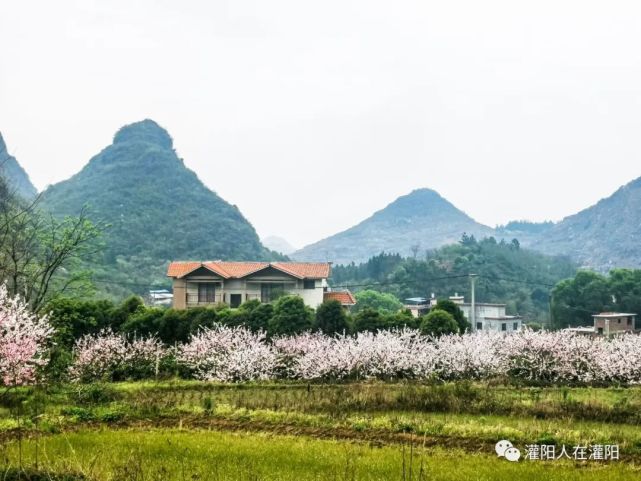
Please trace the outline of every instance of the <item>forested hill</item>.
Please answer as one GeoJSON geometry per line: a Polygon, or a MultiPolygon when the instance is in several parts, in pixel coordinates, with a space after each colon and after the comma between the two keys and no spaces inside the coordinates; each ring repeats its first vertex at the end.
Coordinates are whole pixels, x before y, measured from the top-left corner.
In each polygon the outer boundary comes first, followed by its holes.
{"type": "Polygon", "coordinates": [[[6,180],[9,187],[14,190],[19,195],[27,199],[31,199],[36,196],[37,190],[31,182],[27,173],[14,157],[9,154],[4,140],[0,132],[0,173],[6,180]]]}
{"type": "Polygon", "coordinates": [[[641,267],[641,177],[618,189],[609,197],[601,200],[596,204],[574,215],[567,217],[547,230],[531,244],[532,248],[551,254],[566,253],[571,255],[584,266],[606,272],[614,267],[637,268],[641,267]]]}
{"type": "Polygon", "coordinates": [[[411,297],[429,297],[433,292],[439,298],[446,298],[457,292],[469,299],[469,280],[465,275],[472,273],[479,275],[476,293],[478,302],[506,302],[509,313],[522,315],[529,321],[543,321],[549,318],[549,297],[552,287],[560,280],[573,277],[578,267],[565,257],[552,257],[521,248],[517,241],[507,242],[498,242],[492,237],[477,241],[473,236],[465,236],[460,242],[433,250],[424,255],[406,258],[396,254],[382,254],[373,257],[365,263],[333,266],[331,282],[335,285],[355,286],[353,290],[370,288],[392,293],[402,300],[411,297]]]}
{"type": "Polygon", "coordinates": [[[549,255],[560,255],[569,256],[581,266],[604,272],[614,268],[641,268],[641,177],[620,188],[609,197],[601,200],[596,204],[558,222],[541,222],[515,221],[493,228],[480,224],[431,189],[419,189],[399,198],[364,221],[344,231],[307,246],[291,255],[294,259],[307,260],[329,260],[337,263],[362,262],[381,252],[399,253],[403,256],[408,256],[455,242],[464,233],[481,238],[490,237],[510,239],[517,238],[523,246],[549,255]]]}
{"type": "Polygon", "coordinates": [[[409,194],[401,197],[357,225],[335,235],[305,247],[290,256],[297,260],[333,261],[337,263],[362,262],[381,252],[397,252],[408,256],[414,251],[424,252],[425,250],[456,242],[464,232],[479,237],[489,236],[495,233],[492,229],[475,221],[431,189],[417,189],[409,194]]]}
{"type": "Polygon", "coordinates": [[[175,153],[172,140],[167,131],[150,119],[122,127],[116,134],[112,144],[91,159],[81,171],[69,179],[49,187],[43,194],[43,205],[57,216],[77,215],[84,206],[88,206],[91,219],[108,224],[102,239],[104,246],[100,259],[91,266],[102,290],[115,295],[121,295],[132,291],[141,293],[153,285],[167,285],[165,271],[168,261],[175,259],[198,259],[263,260],[271,258],[272,254],[262,246],[254,229],[237,207],[228,203],[206,187],[175,153]]]}

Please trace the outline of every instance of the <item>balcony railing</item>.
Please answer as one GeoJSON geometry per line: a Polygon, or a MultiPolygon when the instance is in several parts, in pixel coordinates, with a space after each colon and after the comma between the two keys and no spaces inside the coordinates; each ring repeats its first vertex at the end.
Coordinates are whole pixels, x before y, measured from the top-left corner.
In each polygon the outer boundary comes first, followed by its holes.
{"type": "MultiPolygon", "coordinates": [[[[228,293],[217,293],[212,296],[200,296],[196,294],[187,294],[187,307],[211,306],[219,303],[230,304],[231,302],[231,295],[228,293]]],[[[257,300],[261,301],[261,294],[248,294],[242,293],[240,302],[241,304],[250,300],[257,300]]]]}
{"type": "Polygon", "coordinates": [[[212,305],[223,302],[223,298],[222,294],[216,294],[212,296],[200,296],[196,294],[187,294],[187,306],[192,307],[205,306],[212,305]]]}

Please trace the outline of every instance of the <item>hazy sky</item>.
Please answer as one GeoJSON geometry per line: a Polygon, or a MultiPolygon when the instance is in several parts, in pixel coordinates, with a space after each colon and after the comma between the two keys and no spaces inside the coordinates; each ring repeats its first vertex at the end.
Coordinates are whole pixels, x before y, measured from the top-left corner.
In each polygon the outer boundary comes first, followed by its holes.
{"type": "Polygon", "coordinates": [[[39,189],[71,176],[108,143],[121,125],[149,117],[163,125],[173,137],[178,153],[208,186],[239,207],[262,235],[279,234],[298,247],[347,228],[414,188],[431,187],[482,223],[493,225],[519,217],[532,220],[559,219],[590,205],[641,174],[641,1],[569,0],[316,1],[294,0],[221,1],[83,0],[30,1],[4,0],[0,7],[0,129],[8,145],[39,189]]]}

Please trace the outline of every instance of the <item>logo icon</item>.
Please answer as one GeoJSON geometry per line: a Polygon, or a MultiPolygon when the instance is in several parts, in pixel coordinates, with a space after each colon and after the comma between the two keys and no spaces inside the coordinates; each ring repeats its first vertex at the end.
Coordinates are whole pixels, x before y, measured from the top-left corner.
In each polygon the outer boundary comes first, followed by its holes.
{"type": "Polygon", "coordinates": [[[495,446],[495,451],[499,457],[504,457],[509,461],[513,462],[517,462],[520,458],[521,454],[519,449],[515,448],[509,440],[502,440],[497,442],[495,446]]]}

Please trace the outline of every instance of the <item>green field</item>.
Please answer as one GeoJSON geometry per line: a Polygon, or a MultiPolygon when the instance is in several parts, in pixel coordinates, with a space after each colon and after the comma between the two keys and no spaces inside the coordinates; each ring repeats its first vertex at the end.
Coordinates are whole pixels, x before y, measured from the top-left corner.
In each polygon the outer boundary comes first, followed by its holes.
{"type": "Polygon", "coordinates": [[[639,479],[641,472],[641,389],[557,388],[520,388],[466,383],[435,385],[365,383],[337,385],[275,384],[218,385],[207,383],[178,381],[56,387],[45,392],[26,388],[4,397],[0,423],[3,442],[3,457],[8,474],[20,469],[48,473],[40,479],[58,479],[54,475],[68,474],[68,479],[117,480],[281,480],[546,479],[639,479]],[[494,455],[494,444],[506,437],[524,452],[526,444],[584,445],[595,444],[617,444],[621,448],[620,460],[607,462],[566,460],[509,462],[494,455]]]}

